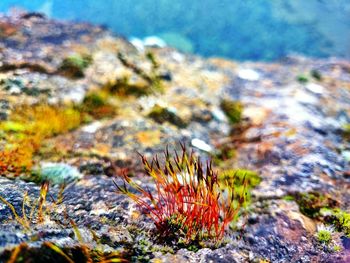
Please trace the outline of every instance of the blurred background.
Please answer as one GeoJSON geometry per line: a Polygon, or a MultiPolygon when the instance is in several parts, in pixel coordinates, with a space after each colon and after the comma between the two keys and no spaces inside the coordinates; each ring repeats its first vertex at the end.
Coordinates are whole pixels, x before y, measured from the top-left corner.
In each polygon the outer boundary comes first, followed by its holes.
{"type": "Polygon", "coordinates": [[[96,24],[104,25],[116,33],[126,37],[142,39],[148,36],[157,36],[164,40],[168,45],[173,46],[185,52],[191,52],[207,56],[218,56],[241,60],[275,60],[290,54],[295,53],[313,57],[324,57],[335,56],[350,59],[350,0],[199,0],[190,1],[186,0],[56,0],[0,0],[0,12],[7,12],[15,6],[32,11],[38,11],[55,18],[90,22],[96,24]]]}

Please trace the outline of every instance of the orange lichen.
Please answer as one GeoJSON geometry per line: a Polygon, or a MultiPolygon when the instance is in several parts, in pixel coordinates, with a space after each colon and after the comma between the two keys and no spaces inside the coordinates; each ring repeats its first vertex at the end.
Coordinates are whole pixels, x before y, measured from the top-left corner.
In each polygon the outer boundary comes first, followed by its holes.
{"type": "Polygon", "coordinates": [[[11,148],[5,149],[0,152],[0,175],[8,175],[16,176],[28,170],[32,167],[33,162],[32,160],[33,156],[34,148],[32,144],[26,140],[23,140],[20,144],[11,148]]]}
{"type": "Polygon", "coordinates": [[[55,135],[69,131],[79,126],[84,121],[83,114],[71,107],[60,108],[56,106],[52,106],[45,104],[37,104],[39,105],[27,106],[21,106],[20,108],[16,108],[10,116],[10,120],[0,123],[0,127],[4,134],[3,135],[6,142],[0,148],[0,175],[11,176],[17,176],[24,172],[29,171],[33,164],[33,155],[39,151],[44,139],[51,137],[55,135]]]}

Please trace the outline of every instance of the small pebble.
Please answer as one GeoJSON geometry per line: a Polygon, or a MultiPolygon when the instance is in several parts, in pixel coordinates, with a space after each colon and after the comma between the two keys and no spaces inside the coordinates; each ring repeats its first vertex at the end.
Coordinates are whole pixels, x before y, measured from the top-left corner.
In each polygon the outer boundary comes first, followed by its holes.
{"type": "Polygon", "coordinates": [[[191,144],[192,146],[197,148],[203,151],[208,152],[212,152],[213,150],[212,146],[211,146],[202,140],[196,138],[191,140],[191,144]]]}
{"type": "Polygon", "coordinates": [[[257,71],[250,69],[240,69],[238,72],[238,77],[245,80],[252,81],[256,81],[260,79],[260,75],[257,71]]]}

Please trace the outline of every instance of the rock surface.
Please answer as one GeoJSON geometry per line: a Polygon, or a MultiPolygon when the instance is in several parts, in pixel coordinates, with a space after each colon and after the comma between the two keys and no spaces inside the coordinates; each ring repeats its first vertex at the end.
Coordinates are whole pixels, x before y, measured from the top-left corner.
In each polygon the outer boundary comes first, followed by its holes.
{"type": "MultiPolygon", "coordinates": [[[[350,262],[350,248],[336,240],[341,249],[336,252],[319,243],[315,235],[319,222],[302,214],[296,202],[284,200],[283,196],[314,191],[329,195],[339,203],[341,209],[350,213],[350,164],[346,154],[350,149],[350,142],[342,135],[344,125],[350,122],[350,62],[334,59],[310,59],[299,57],[290,57],[277,63],[237,63],[221,59],[207,59],[183,54],[168,48],[151,49],[160,66],[159,72],[167,72],[168,77],[163,81],[165,92],[139,96],[126,96],[118,99],[118,110],[115,116],[85,124],[71,132],[45,140],[55,151],[38,156],[40,162],[63,162],[78,168],[84,176],[78,181],[67,186],[62,205],[54,207],[51,198],[46,204],[53,207],[43,223],[35,224],[24,230],[7,205],[0,203],[0,255],[26,241],[31,247],[37,247],[47,240],[63,246],[73,246],[81,242],[108,251],[115,249],[129,250],[131,261],[174,262],[267,262],[350,262]],[[146,186],[151,180],[144,175],[138,152],[150,157],[163,151],[167,145],[175,149],[180,141],[192,147],[204,158],[208,158],[227,146],[235,149],[236,156],[226,161],[226,166],[250,169],[258,172],[263,181],[253,192],[252,202],[245,227],[238,232],[229,230],[224,245],[218,248],[203,248],[195,252],[185,249],[173,250],[155,243],[150,234],[154,226],[150,220],[139,212],[128,198],[117,193],[113,181],[120,182],[120,172],[125,169],[146,186]],[[223,98],[242,101],[244,124],[241,128],[232,127],[220,109],[220,103],[223,98]],[[161,123],[148,116],[155,104],[160,106],[187,124],[180,125],[165,118],[161,123]],[[76,228],[80,231],[83,241],[76,238],[76,228]],[[300,81],[299,75],[308,75],[307,81],[300,81]],[[322,79],[312,77],[312,72],[318,72],[322,79]]],[[[137,84],[144,81],[119,60],[117,54],[121,52],[131,61],[147,72],[151,66],[149,60],[128,42],[99,27],[55,21],[18,12],[10,17],[0,15],[0,80],[12,80],[11,88],[0,87],[0,117],[5,120],[16,106],[44,101],[54,104],[82,101],[88,91],[101,89],[109,83],[127,76],[130,81],[137,84]],[[90,54],[93,62],[85,69],[83,77],[77,79],[63,74],[58,70],[63,60],[73,53],[90,54]]],[[[0,177],[0,194],[20,212],[25,193],[34,198],[39,195],[40,186],[20,179],[8,179],[0,177]]],[[[55,200],[59,195],[59,186],[51,186],[50,193],[55,200]]],[[[6,258],[0,256],[0,262],[6,258]]]]}

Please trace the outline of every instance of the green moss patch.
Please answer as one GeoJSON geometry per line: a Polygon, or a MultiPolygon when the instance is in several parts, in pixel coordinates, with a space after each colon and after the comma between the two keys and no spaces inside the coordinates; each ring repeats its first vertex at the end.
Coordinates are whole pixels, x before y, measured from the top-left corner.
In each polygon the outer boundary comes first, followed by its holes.
{"type": "Polygon", "coordinates": [[[231,124],[236,124],[240,122],[242,117],[243,107],[242,103],[238,101],[235,101],[227,99],[223,99],[221,102],[220,106],[224,113],[225,113],[231,124]]]}

